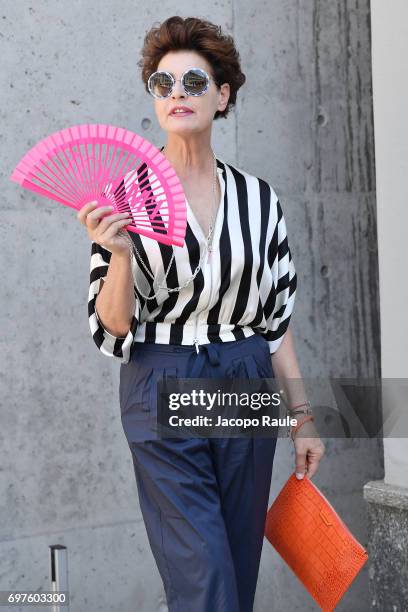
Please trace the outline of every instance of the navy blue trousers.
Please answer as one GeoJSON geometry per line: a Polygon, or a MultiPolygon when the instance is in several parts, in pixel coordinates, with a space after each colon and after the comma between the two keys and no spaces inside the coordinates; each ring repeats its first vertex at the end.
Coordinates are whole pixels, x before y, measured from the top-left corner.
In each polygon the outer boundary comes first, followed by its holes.
{"type": "Polygon", "coordinates": [[[255,335],[232,342],[201,345],[197,354],[195,347],[157,344],[135,343],[129,363],[121,365],[120,386],[120,400],[122,424],[132,455],[140,505],[149,541],[165,590],[169,612],[252,612],[259,569],[276,443],[276,438],[158,438],[156,428],[157,406],[157,380],[165,375],[186,378],[253,378],[274,377],[268,345],[263,336],[255,335]]]}

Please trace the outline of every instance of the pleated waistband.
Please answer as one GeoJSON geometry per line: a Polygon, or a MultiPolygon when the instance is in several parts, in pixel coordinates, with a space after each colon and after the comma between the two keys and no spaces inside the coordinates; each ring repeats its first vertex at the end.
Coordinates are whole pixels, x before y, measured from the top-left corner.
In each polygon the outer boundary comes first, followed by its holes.
{"type": "MultiPolygon", "coordinates": [[[[143,355],[148,356],[150,362],[154,359],[154,355],[165,358],[170,357],[176,354],[195,357],[193,361],[193,366],[189,374],[190,377],[199,377],[206,363],[215,366],[219,366],[222,361],[227,362],[232,359],[239,357],[245,360],[250,355],[251,351],[263,349],[266,359],[269,354],[269,346],[266,340],[259,333],[253,333],[251,336],[238,340],[226,342],[218,342],[202,344],[195,346],[138,342],[134,343],[133,350],[139,362],[143,362],[143,355]]],[[[250,375],[257,375],[254,371],[250,375]]]]}

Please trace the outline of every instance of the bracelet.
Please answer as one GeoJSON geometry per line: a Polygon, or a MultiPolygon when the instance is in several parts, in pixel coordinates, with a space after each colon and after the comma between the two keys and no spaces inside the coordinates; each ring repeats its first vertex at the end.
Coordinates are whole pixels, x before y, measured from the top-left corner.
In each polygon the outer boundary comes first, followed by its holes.
{"type": "Polygon", "coordinates": [[[294,409],[299,408],[303,406],[309,406],[307,407],[311,408],[311,405],[309,401],[307,399],[306,401],[300,404],[293,406],[293,407],[288,409],[289,412],[292,412],[294,409]]]}
{"type": "Polygon", "coordinates": [[[292,440],[293,442],[294,440],[294,435],[296,432],[305,422],[310,421],[314,421],[314,417],[311,415],[307,415],[309,416],[306,416],[298,422],[296,426],[290,428],[290,433],[292,440]]]}
{"type": "MultiPolygon", "coordinates": [[[[305,422],[304,421],[295,417],[296,422],[297,420],[297,425],[295,426],[288,424],[287,428],[287,432],[286,436],[289,437],[290,433],[295,430],[294,429],[294,428],[301,423],[305,422]]],[[[307,416],[303,417],[307,420],[309,420],[311,419],[307,416]]],[[[306,415],[307,414],[300,411],[298,412],[304,414],[306,415]]],[[[294,416],[290,415],[291,418],[294,418],[292,417],[294,416]]],[[[287,416],[289,416],[289,413],[287,413],[287,416]]]]}
{"type": "Polygon", "coordinates": [[[313,412],[311,408],[303,408],[305,409],[300,409],[292,411],[293,410],[288,411],[288,413],[290,416],[298,414],[313,414],[313,412]]]}

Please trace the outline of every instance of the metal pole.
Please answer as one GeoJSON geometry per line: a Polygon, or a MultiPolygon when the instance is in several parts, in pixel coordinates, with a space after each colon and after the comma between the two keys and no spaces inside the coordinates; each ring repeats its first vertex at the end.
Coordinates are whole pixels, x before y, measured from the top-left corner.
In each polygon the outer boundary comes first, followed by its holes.
{"type": "MultiPolygon", "coordinates": [[[[51,586],[51,591],[56,592],[64,592],[68,598],[68,567],[67,550],[66,546],[57,544],[48,546],[50,550],[51,586]]],[[[56,602],[52,607],[52,612],[69,612],[69,605],[62,602],[56,602]]]]}

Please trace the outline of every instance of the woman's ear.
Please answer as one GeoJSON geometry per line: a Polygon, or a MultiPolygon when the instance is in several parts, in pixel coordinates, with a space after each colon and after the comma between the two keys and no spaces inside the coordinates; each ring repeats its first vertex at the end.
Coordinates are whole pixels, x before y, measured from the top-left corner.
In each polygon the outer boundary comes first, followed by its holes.
{"type": "Polygon", "coordinates": [[[218,106],[217,111],[221,111],[225,110],[226,106],[227,106],[230,95],[230,87],[229,83],[225,83],[220,86],[220,88],[218,106]]]}

